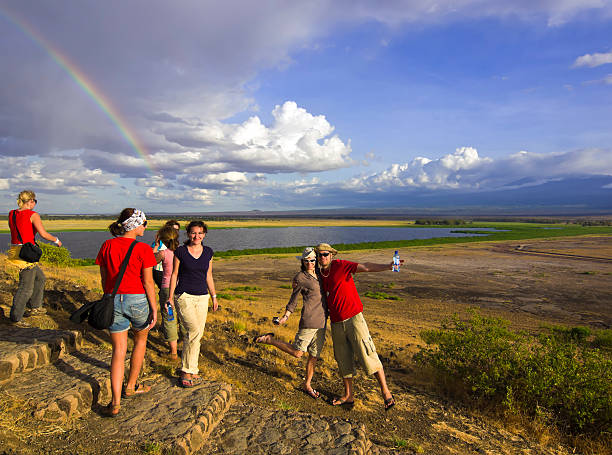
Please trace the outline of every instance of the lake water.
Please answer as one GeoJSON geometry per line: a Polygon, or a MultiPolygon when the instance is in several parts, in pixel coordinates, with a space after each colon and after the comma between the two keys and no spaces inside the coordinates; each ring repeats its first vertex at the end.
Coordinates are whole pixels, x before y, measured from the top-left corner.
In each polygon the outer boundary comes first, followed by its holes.
{"type": "MultiPolygon", "coordinates": [[[[216,251],[223,251],[233,249],[250,249],[312,245],[324,242],[334,244],[401,240],[424,239],[438,237],[458,237],[473,236],[477,234],[452,233],[451,230],[464,229],[470,229],[465,227],[443,228],[400,228],[378,227],[288,227],[286,228],[251,228],[217,229],[210,230],[206,236],[204,243],[216,251]]],[[[73,258],[95,258],[102,243],[112,237],[108,231],[94,231],[88,232],[81,231],[77,232],[52,232],[61,238],[64,247],[69,249],[73,258]]],[[[150,229],[141,239],[146,242],[153,242],[156,231],[150,229]]],[[[7,246],[10,242],[10,234],[0,234],[0,245],[7,246]]],[[[181,241],[187,238],[184,229],[181,233],[181,241]]],[[[481,231],[489,229],[477,228],[481,231]]]]}

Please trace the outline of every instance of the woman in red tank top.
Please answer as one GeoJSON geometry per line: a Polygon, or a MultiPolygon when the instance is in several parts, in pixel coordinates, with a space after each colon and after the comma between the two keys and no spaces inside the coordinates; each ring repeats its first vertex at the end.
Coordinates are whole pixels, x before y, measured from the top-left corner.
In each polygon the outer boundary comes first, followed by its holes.
{"type": "Polygon", "coordinates": [[[37,203],[35,192],[25,190],[20,193],[17,199],[19,209],[9,212],[9,226],[11,234],[11,246],[8,252],[9,262],[20,269],[18,288],[13,298],[13,302],[10,313],[10,319],[17,324],[23,317],[27,304],[31,307],[30,315],[41,314],[46,311],[42,308],[45,276],[42,270],[37,263],[30,263],[18,258],[23,243],[34,243],[37,232],[43,238],[53,242],[58,246],[62,245],[61,241],[55,236],[47,232],[43,226],[40,216],[33,209],[37,203]]]}

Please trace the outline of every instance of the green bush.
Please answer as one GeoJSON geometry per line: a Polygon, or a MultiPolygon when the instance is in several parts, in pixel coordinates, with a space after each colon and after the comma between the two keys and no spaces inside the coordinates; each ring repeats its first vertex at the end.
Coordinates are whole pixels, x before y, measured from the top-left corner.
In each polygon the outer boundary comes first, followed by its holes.
{"type": "Polygon", "coordinates": [[[593,345],[600,348],[608,348],[606,349],[612,348],[612,329],[607,329],[603,330],[596,331],[593,342],[593,345]]]}
{"type": "Polygon", "coordinates": [[[578,326],[575,327],[557,326],[546,327],[556,336],[567,341],[573,340],[575,341],[584,342],[591,335],[591,331],[588,327],[578,326]]]}
{"type": "Polygon", "coordinates": [[[538,337],[511,331],[508,327],[508,322],[498,318],[483,317],[474,311],[469,321],[462,321],[456,317],[444,323],[441,329],[423,332],[422,336],[428,345],[415,356],[418,361],[432,367],[439,372],[440,379],[459,381],[473,398],[490,403],[499,403],[509,411],[526,413],[533,416],[549,416],[554,424],[575,434],[582,433],[598,434],[610,431],[612,424],[612,360],[608,354],[581,341],[586,337],[584,330],[552,330],[538,337]]]}
{"type": "Polygon", "coordinates": [[[69,250],[63,247],[59,247],[41,242],[38,242],[42,250],[42,256],[40,262],[46,264],[58,266],[79,266],[92,265],[96,262],[92,259],[76,259],[72,258],[69,250]]]}

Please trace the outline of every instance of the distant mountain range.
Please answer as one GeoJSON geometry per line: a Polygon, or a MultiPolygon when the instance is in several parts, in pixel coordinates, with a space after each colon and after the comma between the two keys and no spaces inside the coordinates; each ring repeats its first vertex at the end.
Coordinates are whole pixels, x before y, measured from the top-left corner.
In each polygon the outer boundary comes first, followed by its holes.
{"type": "MultiPolygon", "coordinates": [[[[338,190],[327,192],[318,199],[308,200],[309,205],[322,208],[304,210],[258,210],[242,211],[171,213],[176,216],[185,215],[193,216],[199,214],[205,217],[236,217],[240,218],[291,217],[327,218],[342,217],[379,217],[391,218],[395,217],[460,216],[591,216],[612,215],[612,176],[605,175],[595,176],[573,176],[544,181],[533,179],[523,179],[507,184],[495,190],[464,191],[454,190],[430,190],[410,188],[399,188],[391,192],[369,193],[360,194],[356,204],[355,194],[338,190]],[[351,201],[350,206],[340,207],[340,201],[351,201]]],[[[165,216],[167,212],[156,212],[147,211],[148,215],[165,216]]]]}

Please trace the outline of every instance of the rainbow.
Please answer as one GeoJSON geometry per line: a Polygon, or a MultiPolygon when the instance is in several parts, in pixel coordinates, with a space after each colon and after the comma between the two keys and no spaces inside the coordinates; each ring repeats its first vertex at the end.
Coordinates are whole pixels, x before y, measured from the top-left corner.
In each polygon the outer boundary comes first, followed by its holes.
{"type": "Polygon", "coordinates": [[[144,145],[135,133],[129,126],[128,122],[122,117],[119,111],[94,83],[87,76],[78,66],[56,48],[28,23],[5,10],[0,9],[0,16],[4,17],[21,31],[35,44],[46,52],[76,83],[98,106],[111,121],[137,154],[141,157],[151,172],[157,173],[149,153],[144,145]]]}

